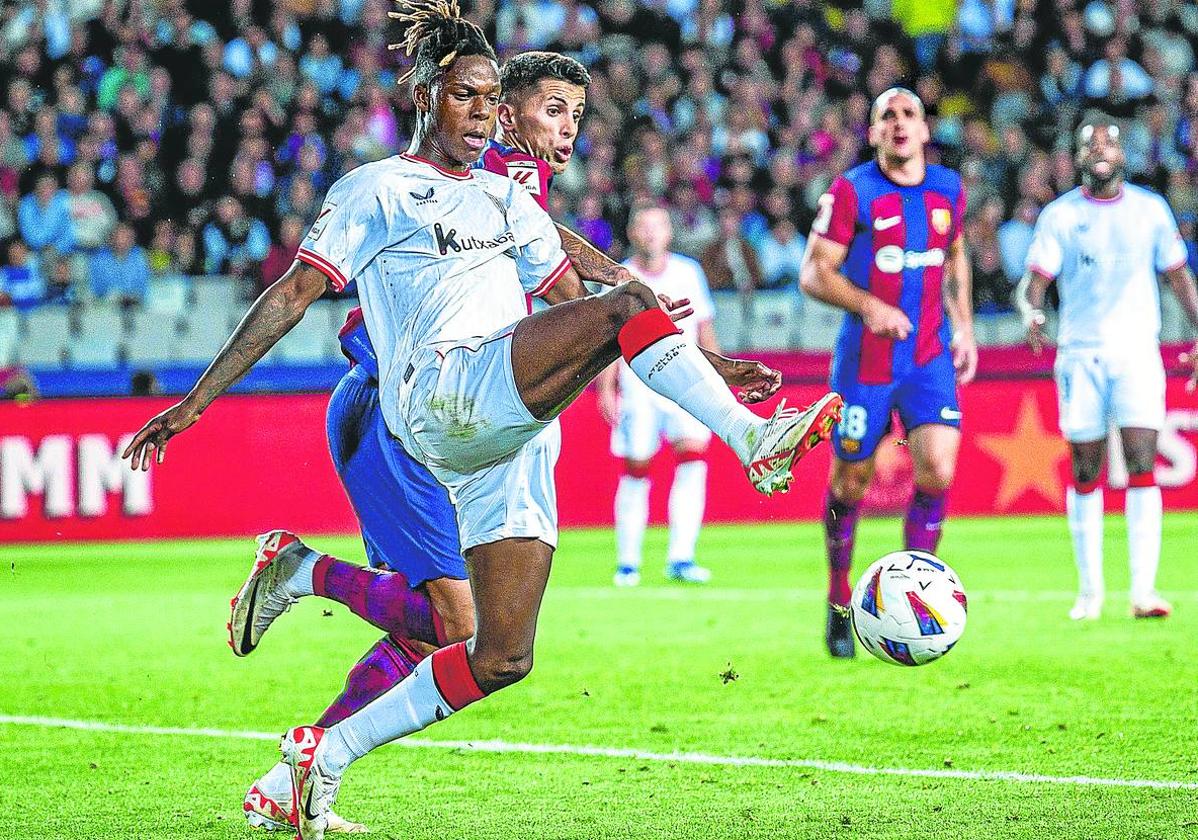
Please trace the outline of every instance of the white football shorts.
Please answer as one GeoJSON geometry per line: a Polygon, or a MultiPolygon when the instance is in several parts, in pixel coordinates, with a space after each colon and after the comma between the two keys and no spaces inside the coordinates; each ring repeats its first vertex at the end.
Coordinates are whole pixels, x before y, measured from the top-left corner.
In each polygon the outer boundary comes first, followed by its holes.
{"type": "Polygon", "coordinates": [[[399,410],[405,426],[395,432],[406,450],[424,464],[447,489],[456,511],[462,550],[508,538],[535,538],[556,547],[558,532],[554,469],[560,451],[561,435],[558,421],[540,422],[529,413],[516,388],[511,360],[512,327],[487,337],[454,344],[442,343],[421,349],[412,360],[400,389],[399,410]]]}
{"type": "Polygon", "coordinates": [[[1061,432],[1068,441],[1078,443],[1105,439],[1112,424],[1119,428],[1143,428],[1161,430],[1165,419],[1165,373],[1159,352],[1154,346],[1151,351],[1118,354],[1096,349],[1074,348],[1059,351],[1054,370],[1057,387],[1061,432]]]}
{"type": "Polygon", "coordinates": [[[663,438],[673,444],[683,441],[693,441],[706,445],[712,437],[711,431],[678,405],[653,391],[630,371],[621,371],[620,385],[621,395],[619,418],[611,436],[611,452],[617,457],[635,461],[648,461],[658,452],[663,438]]]}

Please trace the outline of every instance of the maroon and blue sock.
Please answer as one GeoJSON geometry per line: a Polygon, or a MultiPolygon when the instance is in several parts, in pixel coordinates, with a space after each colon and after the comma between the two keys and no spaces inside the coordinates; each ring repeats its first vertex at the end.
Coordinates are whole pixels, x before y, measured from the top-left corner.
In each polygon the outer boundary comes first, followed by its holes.
{"type": "Polygon", "coordinates": [[[849,578],[853,551],[856,525],[859,517],[859,504],[841,501],[829,490],[825,502],[824,516],[825,540],[829,564],[829,602],[834,605],[845,606],[849,603],[852,590],[849,578]]]}
{"type": "Polygon", "coordinates": [[[342,692],[325,711],[315,724],[321,727],[330,727],[364,707],[410,674],[423,657],[403,639],[388,635],[376,642],[349,672],[342,692]]]}
{"type": "Polygon", "coordinates": [[[942,492],[931,492],[917,487],[908,508],[905,520],[904,533],[906,548],[935,553],[942,533],[942,526],[946,511],[946,494],[942,492]]]}
{"type": "Polygon", "coordinates": [[[445,645],[445,636],[441,622],[426,593],[411,589],[405,576],[399,572],[377,570],[360,566],[326,555],[317,560],[312,574],[314,594],[342,603],[355,614],[382,630],[398,638],[413,639],[437,646],[445,645]]]}

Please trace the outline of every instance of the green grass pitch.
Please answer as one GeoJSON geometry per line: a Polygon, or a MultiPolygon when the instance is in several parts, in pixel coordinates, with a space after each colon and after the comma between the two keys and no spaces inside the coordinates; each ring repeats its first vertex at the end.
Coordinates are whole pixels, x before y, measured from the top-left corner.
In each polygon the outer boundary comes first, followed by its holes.
{"type": "MultiPolygon", "coordinates": [[[[1066,619],[1075,579],[1063,518],[950,520],[941,554],[960,571],[970,597],[969,627],[957,648],[942,661],[914,670],[885,665],[863,654],[851,662],[831,662],[822,647],[824,563],[818,525],[708,527],[701,538],[701,558],[716,574],[704,590],[679,589],[660,578],[665,534],[649,533],[644,586],[623,592],[610,588],[614,542],[610,531],[565,532],[542,613],[535,670],[526,681],[421,734],[422,740],[491,741],[846,763],[868,768],[983,771],[1188,783],[1188,789],[845,773],[803,766],[730,766],[640,757],[388,747],[357,763],[346,777],[337,810],[369,824],[374,837],[440,840],[499,838],[1120,838],[1198,838],[1198,665],[1198,576],[1194,516],[1167,517],[1160,584],[1178,609],[1167,622],[1133,622],[1126,612],[1126,541],[1122,517],[1107,520],[1108,605],[1103,621],[1076,625],[1066,619]]],[[[308,598],[278,622],[254,655],[238,661],[224,644],[227,603],[248,570],[253,544],[248,540],[0,548],[0,603],[5,627],[0,667],[0,716],[40,716],[113,724],[273,733],[314,718],[339,688],[347,669],[379,634],[339,606],[308,598]]],[[[240,815],[243,790],[278,757],[274,742],[234,736],[76,730],[8,722],[0,725],[0,838],[239,838],[252,836],[240,815]]],[[[900,524],[876,519],[861,526],[857,569],[894,547],[900,524]]],[[[355,538],[315,538],[312,545],[352,559],[363,557],[355,538]]]]}

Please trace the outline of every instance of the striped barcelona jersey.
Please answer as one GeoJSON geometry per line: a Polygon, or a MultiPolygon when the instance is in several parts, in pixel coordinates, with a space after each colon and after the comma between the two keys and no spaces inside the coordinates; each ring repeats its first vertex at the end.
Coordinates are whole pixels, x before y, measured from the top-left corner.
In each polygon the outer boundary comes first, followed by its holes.
{"type": "MultiPolygon", "coordinates": [[[[483,169],[509,178],[524,187],[543,209],[548,210],[548,192],[554,174],[548,163],[511,147],[505,146],[492,139],[487,144],[482,155],[472,168],[483,169]]],[[[374,378],[378,379],[378,361],[366,329],[361,307],[356,307],[348,313],[347,321],[338,332],[342,351],[352,363],[362,365],[374,378]]]]}
{"type": "Polygon", "coordinates": [[[835,181],[823,197],[812,231],[849,248],[842,271],[849,280],[887,303],[903,309],[916,329],[902,341],[872,335],[856,313],[847,313],[838,340],[837,355],[843,362],[856,363],[858,381],[863,384],[886,384],[902,378],[948,350],[952,332],[941,295],[947,249],[960,235],[966,195],[959,174],[942,166],[928,165],[924,181],[916,186],[899,186],[887,178],[874,160],[851,169],[835,181]]]}

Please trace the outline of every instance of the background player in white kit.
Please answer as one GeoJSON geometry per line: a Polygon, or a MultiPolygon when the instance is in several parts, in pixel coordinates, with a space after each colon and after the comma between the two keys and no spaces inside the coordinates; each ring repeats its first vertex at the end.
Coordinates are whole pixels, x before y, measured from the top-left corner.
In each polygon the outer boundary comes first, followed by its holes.
{"type": "MultiPolygon", "coordinates": [[[[1073,485],[1067,490],[1066,507],[1079,577],[1079,596],[1069,616],[1074,619],[1098,619],[1103,605],[1103,494],[1100,477],[1106,455],[1107,433],[1113,423],[1118,429],[1129,474],[1126,507],[1131,573],[1131,606],[1135,618],[1168,617],[1172,607],[1154,591],[1161,543],[1162,501],[1153,475],[1158,435],[1165,418],[1165,377],[1159,346],[1160,316],[1157,273],[1165,274],[1193,326],[1198,330],[1198,299],[1185,248],[1168,204],[1156,193],[1124,182],[1124,156],[1117,122],[1097,116],[1079,128],[1077,159],[1084,184],[1051,202],[1039,217],[1017,300],[1036,352],[1045,345],[1043,303],[1047,286],[1056,280],[1060,294],[1060,325],[1055,370],[1062,432],[1071,446],[1073,485]]],[[[1198,373],[1198,352],[1184,355],[1198,373]]]]}
{"type": "MultiPolygon", "coordinates": [[[[705,507],[707,468],[705,456],[712,432],[675,403],[653,393],[621,359],[596,380],[600,412],[613,428],[611,446],[612,454],[623,460],[623,470],[614,501],[618,567],[613,581],[618,587],[639,585],[643,538],[649,514],[649,465],[664,439],[673,447],[677,463],[668,502],[669,532],[666,574],[670,579],[688,583],[707,583],[711,571],[695,563],[695,550],[705,507]]],[[[629,218],[628,235],[635,254],[623,264],[655,292],[676,300],[688,299],[694,314],[679,323],[686,337],[700,346],[719,353],[713,323],[713,305],[706,277],[697,261],[669,251],[673,233],[669,213],[660,206],[635,207],[629,218]]]]}

